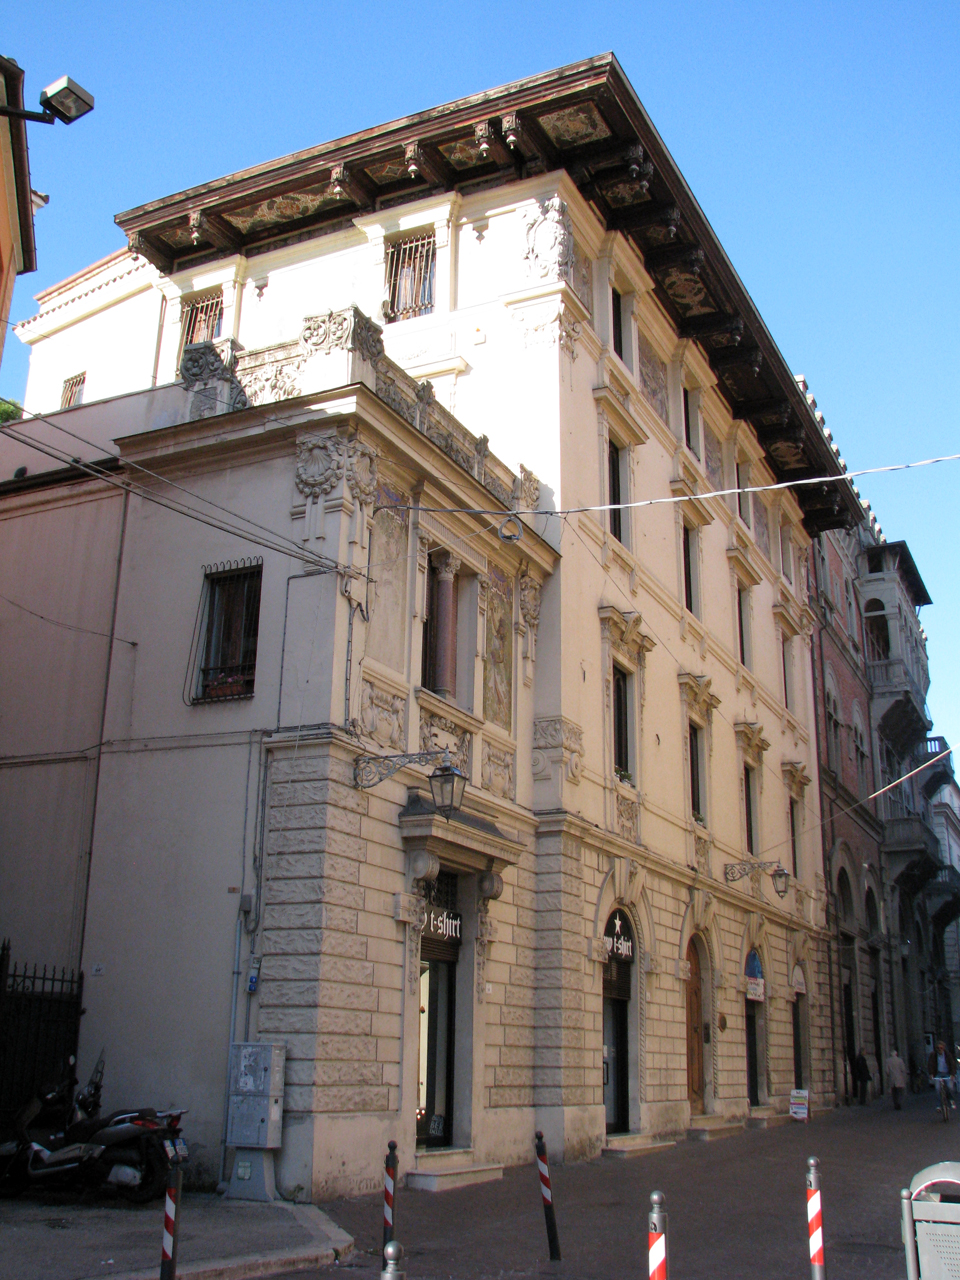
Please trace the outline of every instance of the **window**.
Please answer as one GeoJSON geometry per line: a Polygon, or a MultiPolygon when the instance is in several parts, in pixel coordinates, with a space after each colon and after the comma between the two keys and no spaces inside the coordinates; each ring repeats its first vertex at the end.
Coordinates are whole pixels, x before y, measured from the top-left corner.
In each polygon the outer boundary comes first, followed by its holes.
{"type": "Polygon", "coordinates": [[[695,399],[696,394],[683,387],[682,392],[684,435],[685,443],[690,450],[699,460],[701,456],[700,447],[699,414],[695,399]]]}
{"type": "Polygon", "coordinates": [[[421,683],[422,687],[440,696],[452,699],[456,697],[458,603],[459,589],[458,571],[461,563],[447,551],[434,552],[428,560],[426,587],[426,599],[422,646],[421,683]]]}
{"type": "Polygon", "coordinates": [[[755,771],[750,765],[744,765],[743,776],[746,850],[751,856],[755,856],[757,848],[756,827],[756,810],[755,771]]]}
{"type": "Polygon", "coordinates": [[[85,372],[67,378],[63,384],[60,409],[66,409],[82,404],[85,384],[85,372]]]}
{"type": "Polygon", "coordinates": [[[182,303],[180,349],[178,355],[178,368],[186,345],[216,340],[221,334],[223,310],[222,291],[217,291],[193,298],[182,303]]]}
{"type": "Polygon", "coordinates": [[[628,673],[614,664],[613,671],[613,689],[614,771],[621,781],[632,781],[630,766],[629,733],[629,702],[630,680],[628,673]]]}
{"type": "Polygon", "coordinates": [[[683,579],[684,591],[684,603],[687,610],[698,617],[700,613],[698,571],[699,567],[698,554],[698,531],[684,523],[682,530],[683,579]]]}
{"type": "Polygon", "coordinates": [[[435,236],[432,231],[389,243],[386,248],[386,270],[384,316],[387,321],[395,321],[433,313],[435,300],[436,265],[435,236]]]}
{"type": "Polygon", "coordinates": [[[792,865],[792,874],[794,879],[798,879],[799,856],[800,824],[799,805],[795,798],[791,797],[789,803],[789,814],[790,842],[792,865]]]}
{"type": "Polygon", "coordinates": [[[868,572],[871,574],[883,573],[883,561],[882,550],[879,548],[872,548],[867,551],[867,558],[868,572]]]}
{"type": "Polygon", "coordinates": [[[792,565],[793,561],[792,540],[788,529],[785,525],[781,530],[780,548],[781,552],[781,570],[784,577],[787,581],[792,583],[793,579],[793,570],[792,565]]]}
{"type": "Polygon", "coordinates": [[[262,565],[206,574],[207,597],[205,634],[196,701],[208,701],[251,696],[254,691],[260,604],[262,565]]]}
{"type": "Polygon", "coordinates": [[[853,587],[850,579],[844,579],[846,612],[847,631],[850,638],[856,643],[857,638],[856,615],[853,587]]]}
{"type": "Polygon", "coordinates": [[[621,506],[622,498],[621,472],[622,462],[621,451],[611,440],[608,445],[608,465],[610,516],[609,526],[611,535],[623,543],[623,514],[621,506]]]}
{"type": "Polygon", "coordinates": [[[867,755],[864,731],[856,716],[853,725],[853,738],[856,761],[858,795],[863,796],[867,793],[868,774],[867,765],[867,755]]]}
{"type": "Polygon", "coordinates": [[[702,825],[706,825],[705,804],[705,790],[703,784],[703,730],[691,722],[688,729],[688,734],[690,781],[690,797],[692,814],[695,820],[702,825]]]}
{"type": "Polygon", "coordinates": [[[739,461],[736,465],[736,482],[738,491],[737,500],[738,512],[743,523],[750,527],[751,523],[751,493],[742,491],[750,487],[750,470],[749,463],[739,461]]]}
{"type": "Polygon", "coordinates": [[[790,641],[784,637],[781,642],[782,660],[783,688],[784,704],[787,709],[791,709],[792,699],[791,677],[792,673],[792,656],[790,648],[790,641]]]}
{"type": "Polygon", "coordinates": [[[828,689],[825,696],[826,710],[827,754],[828,767],[835,773],[839,772],[840,760],[840,723],[837,696],[828,689]]]}
{"type": "Polygon", "coordinates": [[[612,299],[612,345],[615,353],[622,361],[624,356],[623,341],[623,319],[621,294],[614,287],[611,291],[612,299]]]}
{"type": "Polygon", "coordinates": [[[868,601],[864,606],[867,659],[875,662],[888,660],[890,652],[889,629],[883,602],[875,598],[868,601]]]}
{"type": "Polygon", "coordinates": [[[750,608],[749,589],[739,584],[737,588],[737,617],[738,639],[738,652],[740,663],[745,667],[750,667],[751,652],[750,641],[750,608]]]}

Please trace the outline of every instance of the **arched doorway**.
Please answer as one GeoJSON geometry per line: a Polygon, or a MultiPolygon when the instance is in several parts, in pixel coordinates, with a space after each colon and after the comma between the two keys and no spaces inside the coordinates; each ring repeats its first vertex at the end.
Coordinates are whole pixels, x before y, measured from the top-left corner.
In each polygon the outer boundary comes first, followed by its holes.
{"type": "Polygon", "coordinates": [[[630,1084],[628,1032],[633,969],[636,953],[634,933],[626,912],[618,907],[608,918],[604,933],[607,956],[603,974],[603,1090],[607,1134],[626,1133],[629,1128],[629,1106],[630,1084]]]}
{"type": "Polygon", "coordinates": [[[751,1106],[758,1106],[765,1101],[766,1090],[765,1077],[765,1026],[763,1016],[765,997],[765,984],[762,963],[758,952],[752,949],[748,954],[745,966],[746,985],[745,1014],[748,1097],[751,1106]]]}
{"type": "Polygon", "coordinates": [[[686,986],[687,1062],[688,1098],[692,1115],[704,1114],[705,1108],[704,1031],[704,1012],[702,970],[700,952],[695,940],[691,938],[687,948],[686,959],[690,971],[686,986]]]}
{"type": "Polygon", "coordinates": [[[807,1080],[808,1043],[807,1038],[806,995],[807,988],[803,967],[799,963],[794,965],[791,977],[791,987],[793,992],[792,1011],[793,1059],[794,1088],[800,1090],[808,1087],[807,1080]]]}

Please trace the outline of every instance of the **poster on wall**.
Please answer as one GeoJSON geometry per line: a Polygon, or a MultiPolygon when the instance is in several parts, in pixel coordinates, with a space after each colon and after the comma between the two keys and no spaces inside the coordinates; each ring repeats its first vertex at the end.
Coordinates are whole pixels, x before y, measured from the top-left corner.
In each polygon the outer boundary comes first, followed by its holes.
{"type": "Polygon", "coordinates": [[[805,1089],[792,1089],[790,1097],[790,1117],[795,1120],[805,1122],[809,1121],[809,1091],[805,1089]]]}
{"type": "Polygon", "coordinates": [[[753,1001],[762,1002],[765,1000],[765,980],[761,977],[752,977],[748,976],[746,979],[746,998],[753,1001]]]}

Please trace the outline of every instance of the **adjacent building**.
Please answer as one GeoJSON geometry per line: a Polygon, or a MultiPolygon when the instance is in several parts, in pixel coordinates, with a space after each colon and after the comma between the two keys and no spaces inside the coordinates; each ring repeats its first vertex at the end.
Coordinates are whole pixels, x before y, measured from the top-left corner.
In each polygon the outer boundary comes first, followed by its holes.
{"type": "MultiPolygon", "coordinates": [[[[24,119],[0,116],[0,359],[3,352],[14,285],[17,275],[36,271],[36,253],[34,235],[34,194],[31,189],[26,124],[24,119]]],[[[24,72],[12,59],[0,57],[0,105],[23,109],[23,90],[24,72]]]]}
{"type": "Polygon", "coordinates": [[[220,1169],[228,1044],[253,1038],[287,1045],[281,1184],[318,1198],[377,1186],[387,1139],[397,1138],[407,1183],[430,1189],[491,1176],[528,1157],[538,1127],[559,1159],[630,1149],[679,1133],[769,1122],[804,1087],[815,1108],[834,1104],[830,899],[823,865],[809,569],[812,538],[863,521],[863,511],[810,405],[616,61],[610,54],[380,127],[153,202],[118,216],[130,246],[45,293],[17,335],[32,346],[26,409],[43,417],[0,448],[0,564],[5,604],[0,691],[0,815],[5,843],[0,931],[37,959],[82,964],[87,975],[81,1066],[106,1044],[110,1094],[187,1105],[198,1168],[220,1169]],[[468,780],[462,809],[448,821],[432,808],[425,762],[380,759],[446,749],[468,780]]]}

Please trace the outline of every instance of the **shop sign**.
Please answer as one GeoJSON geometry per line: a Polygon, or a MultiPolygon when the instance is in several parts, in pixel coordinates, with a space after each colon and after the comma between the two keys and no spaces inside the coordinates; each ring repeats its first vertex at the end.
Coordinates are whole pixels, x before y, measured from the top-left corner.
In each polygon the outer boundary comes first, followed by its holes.
{"type": "Polygon", "coordinates": [[[795,965],[793,971],[791,982],[792,987],[795,992],[799,994],[806,994],[806,989],[805,976],[800,965],[795,965]]]}
{"type": "Polygon", "coordinates": [[[428,906],[422,936],[457,945],[461,943],[461,933],[462,917],[460,913],[434,907],[428,906]]]}
{"type": "Polygon", "coordinates": [[[746,977],[746,998],[753,1001],[762,1002],[765,1000],[765,981],[762,977],[758,978],[754,977],[746,977]]]}
{"type": "Polygon", "coordinates": [[[628,918],[621,910],[617,909],[612,913],[607,922],[604,936],[607,958],[624,963],[633,963],[635,956],[634,937],[628,918]]]}
{"type": "Polygon", "coordinates": [[[790,1097],[790,1115],[792,1119],[805,1122],[809,1120],[809,1091],[805,1089],[792,1089],[790,1097]]]}

